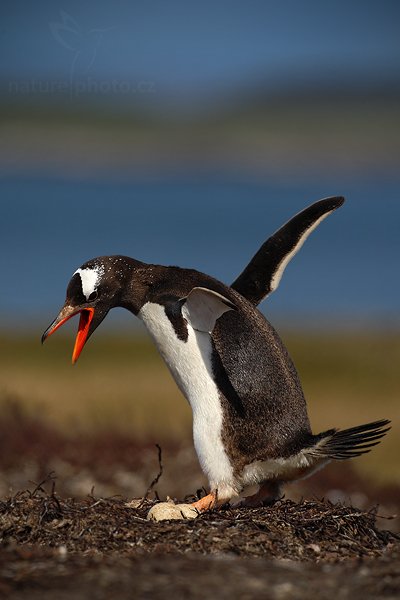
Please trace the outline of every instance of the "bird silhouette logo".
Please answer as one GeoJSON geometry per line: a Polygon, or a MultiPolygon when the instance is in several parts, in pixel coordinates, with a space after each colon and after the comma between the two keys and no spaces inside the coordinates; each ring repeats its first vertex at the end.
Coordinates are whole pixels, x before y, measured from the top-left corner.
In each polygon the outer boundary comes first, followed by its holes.
{"type": "Polygon", "coordinates": [[[85,29],[71,16],[64,11],[60,10],[61,21],[57,22],[50,22],[49,24],[52,35],[57,42],[73,54],[70,70],[70,82],[79,77],[86,76],[92,67],[96,59],[99,45],[103,42],[104,33],[113,29],[115,27],[85,29]]]}

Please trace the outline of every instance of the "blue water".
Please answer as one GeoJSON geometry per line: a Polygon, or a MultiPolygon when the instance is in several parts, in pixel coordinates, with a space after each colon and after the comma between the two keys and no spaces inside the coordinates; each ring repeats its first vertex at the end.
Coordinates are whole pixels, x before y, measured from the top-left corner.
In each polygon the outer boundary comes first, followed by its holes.
{"type": "Polygon", "coordinates": [[[194,267],[228,283],[233,280],[265,239],[294,214],[319,198],[336,194],[346,195],[347,203],[321,224],[287,268],[279,288],[262,307],[271,320],[331,324],[343,320],[351,323],[359,321],[398,325],[400,292],[399,262],[400,252],[400,206],[397,182],[379,181],[333,185],[331,181],[312,183],[303,180],[300,184],[239,182],[227,177],[190,178],[155,182],[103,182],[73,181],[33,177],[4,177],[0,180],[1,214],[0,227],[1,265],[0,324],[23,329],[39,321],[46,325],[55,315],[63,302],[67,283],[71,275],[84,261],[97,255],[121,253],[149,262],[194,267]]]}

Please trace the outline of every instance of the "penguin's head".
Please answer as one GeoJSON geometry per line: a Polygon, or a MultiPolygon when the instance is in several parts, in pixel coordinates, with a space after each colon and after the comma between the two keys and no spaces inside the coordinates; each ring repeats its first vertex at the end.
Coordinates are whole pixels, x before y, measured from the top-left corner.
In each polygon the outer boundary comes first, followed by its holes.
{"type": "Polygon", "coordinates": [[[114,257],[101,257],[90,260],[77,269],[68,284],[65,302],[58,315],[44,333],[42,337],[42,343],[54,332],[73,316],[80,314],[79,325],[72,357],[73,364],[77,361],[87,340],[103,320],[111,308],[118,306],[121,292],[123,275],[125,265],[120,263],[124,257],[112,256],[114,257]]]}

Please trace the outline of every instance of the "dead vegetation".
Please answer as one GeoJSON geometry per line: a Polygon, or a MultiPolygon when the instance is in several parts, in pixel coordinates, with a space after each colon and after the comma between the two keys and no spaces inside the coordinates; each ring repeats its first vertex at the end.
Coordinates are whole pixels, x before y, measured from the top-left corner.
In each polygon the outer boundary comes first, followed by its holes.
{"type": "Polygon", "coordinates": [[[170,593],[179,598],[199,598],[217,591],[220,598],[310,598],[312,594],[319,598],[396,598],[400,588],[400,541],[398,535],[376,528],[375,511],[365,512],[343,505],[319,501],[280,501],[272,507],[255,509],[224,509],[202,515],[193,521],[155,523],[146,519],[146,513],[154,501],[139,501],[137,508],[128,508],[124,499],[90,497],[80,500],[59,498],[54,490],[47,492],[41,484],[33,490],[20,492],[0,504],[1,541],[0,564],[0,591],[13,599],[22,598],[27,591],[32,599],[69,598],[164,598],[170,593]]]}
{"type": "Polygon", "coordinates": [[[67,552],[95,552],[140,555],[145,553],[184,554],[191,552],[202,554],[231,554],[235,556],[261,557],[319,562],[338,562],[350,559],[377,557],[398,542],[398,535],[377,529],[375,522],[375,511],[364,512],[354,508],[326,501],[304,500],[299,503],[283,499],[273,506],[255,509],[227,508],[201,515],[193,522],[186,521],[154,523],[147,521],[146,514],[154,501],[139,499],[136,508],[128,507],[125,500],[118,498],[98,498],[91,496],[82,500],[59,498],[55,492],[47,493],[41,485],[32,491],[20,492],[0,504],[2,544],[62,548],[67,552]]]}
{"type": "Polygon", "coordinates": [[[202,492],[203,480],[191,448],[168,445],[162,451],[151,443],[139,445],[133,438],[108,432],[90,436],[66,435],[45,425],[40,419],[28,419],[16,407],[0,428],[0,481],[3,490],[0,498],[0,595],[16,600],[25,597],[43,600],[71,598],[164,598],[171,594],[178,598],[198,598],[217,593],[219,598],[320,598],[369,599],[398,597],[400,589],[400,540],[397,533],[399,511],[400,497],[397,487],[376,488],[356,475],[349,464],[343,463],[325,470],[295,488],[287,487],[287,497],[270,507],[255,509],[226,508],[205,514],[192,521],[154,523],[146,519],[147,512],[159,495],[163,500],[168,492],[181,500],[190,500],[202,492]],[[125,499],[140,496],[134,507],[127,507],[125,499]],[[195,495],[183,498],[188,491],[195,495]]]}

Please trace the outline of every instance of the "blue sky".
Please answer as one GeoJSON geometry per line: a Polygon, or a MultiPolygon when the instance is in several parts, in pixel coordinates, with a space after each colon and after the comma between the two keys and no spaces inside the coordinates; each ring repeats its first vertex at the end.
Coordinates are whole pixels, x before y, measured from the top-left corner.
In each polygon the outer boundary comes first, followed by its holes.
{"type": "MultiPolygon", "coordinates": [[[[219,179],[201,171],[186,182],[178,177],[170,183],[115,182],[92,181],[88,167],[87,184],[75,178],[66,158],[61,175],[48,161],[47,171],[35,170],[36,160],[49,152],[45,137],[26,131],[33,158],[27,167],[14,147],[15,161],[21,172],[8,171],[7,153],[0,157],[0,181],[3,199],[1,229],[3,279],[12,283],[1,298],[0,307],[5,319],[17,309],[33,314],[52,312],[62,299],[67,277],[80,263],[96,254],[121,251],[145,260],[198,267],[228,281],[270,231],[271,206],[283,208],[279,223],[315,199],[332,194],[345,194],[349,205],[310,242],[307,265],[307,247],[283,283],[282,292],[270,301],[280,315],[305,311],[365,315],[397,315],[399,288],[396,267],[398,254],[398,177],[381,181],[373,171],[360,178],[360,160],[351,144],[344,152],[349,165],[356,165],[351,181],[333,165],[321,180],[317,168],[300,175],[297,168],[258,185],[248,180],[240,187],[240,172],[221,173],[219,179]],[[335,243],[320,248],[331,226],[335,243]],[[234,234],[236,226],[241,240],[246,237],[249,247],[238,247],[234,234]],[[200,219],[193,221],[193,206],[202,211],[200,219]],[[299,290],[308,290],[302,305],[299,301],[299,290]],[[243,223],[242,206],[248,214],[247,224],[243,223]],[[95,210],[101,201],[109,210],[95,210]],[[215,226],[227,234],[223,241],[215,226]],[[333,253],[331,265],[325,261],[333,253]]],[[[381,81],[398,82],[400,70],[400,2],[232,1],[177,2],[173,0],[113,1],[43,1],[39,3],[18,0],[0,5],[0,85],[5,91],[9,82],[30,80],[71,82],[89,78],[99,82],[154,82],[155,92],[152,101],[168,110],[199,106],[204,98],[223,97],[259,85],[276,91],[283,87],[336,85],[337,91],[356,81],[378,86],[381,81]]],[[[66,156],[74,154],[74,145],[66,143],[66,156]]],[[[37,101],[37,94],[24,96],[27,102],[37,101]]],[[[143,94],[143,102],[150,101],[150,94],[143,94]]],[[[109,96],[118,102],[118,93],[109,96]]],[[[385,145],[380,140],[376,152],[385,145]]]]}
{"type": "Polygon", "coordinates": [[[157,88],[157,96],[172,95],[178,100],[187,96],[219,94],[236,86],[261,82],[272,87],[307,82],[326,83],[357,78],[377,81],[388,78],[395,79],[400,71],[400,3],[393,1],[374,2],[262,1],[219,1],[187,2],[152,0],[136,2],[118,0],[114,2],[43,1],[39,3],[17,0],[12,3],[2,3],[0,10],[0,80],[7,81],[17,78],[61,79],[70,77],[72,65],[75,77],[112,78],[127,81],[152,81],[157,88]]]}

